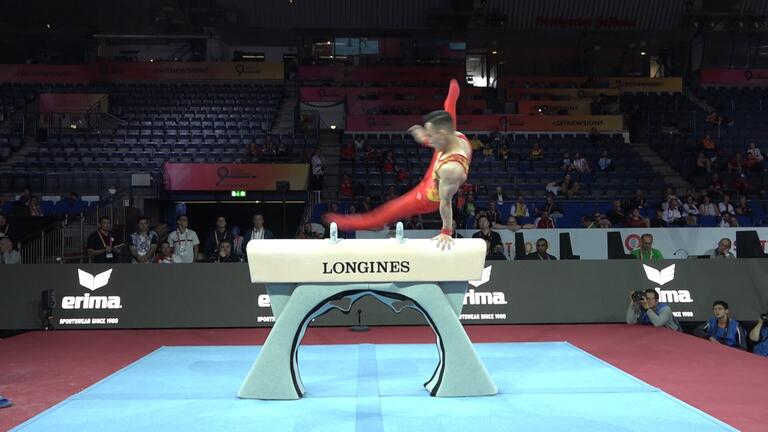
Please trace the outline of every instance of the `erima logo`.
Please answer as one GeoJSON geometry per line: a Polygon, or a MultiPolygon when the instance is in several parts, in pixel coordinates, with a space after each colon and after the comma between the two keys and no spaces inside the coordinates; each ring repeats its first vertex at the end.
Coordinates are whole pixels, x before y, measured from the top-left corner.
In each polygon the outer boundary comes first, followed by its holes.
{"type": "MultiPolygon", "coordinates": [[[[661,270],[657,270],[654,268],[647,265],[643,264],[647,279],[662,286],[675,279],[675,264],[661,270]]],[[[692,303],[693,301],[689,290],[664,290],[659,287],[654,288],[659,293],[659,302],[674,303],[692,303]]]]}
{"type": "Polygon", "coordinates": [[[410,261],[360,261],[358,262],[323,262],[323,274],[356,274],[379,273],[408,273],[410,270],[410,261]]]}
{"type": "MultiPolygon", "coordinates": [[[[504,292],[477,292],[473,289],[469,289],[465,295],[463,303],[471,305],[484,305],[488,304],[497,305],[506,305],[507,303],[504,292]]],[[[472,281],[469,281],[469,284],[476,288],[486,283],[490,280],[492,266],[488,266],[483,269],[481,279],[472,281]]]]}
{"type": "MultiPolygon", "coordinates": [[[[90,293],[86,293],[82,296],[66,296],[62,298],[61,309],[122,309],[121,300],[119,296],[91,296],[90,293]]],[[[94,291],[107,285],[113,269],[110,269],[94,276],[82,270],[78,269],[78,276],[80,285],[90,291],[94,291]]]]}

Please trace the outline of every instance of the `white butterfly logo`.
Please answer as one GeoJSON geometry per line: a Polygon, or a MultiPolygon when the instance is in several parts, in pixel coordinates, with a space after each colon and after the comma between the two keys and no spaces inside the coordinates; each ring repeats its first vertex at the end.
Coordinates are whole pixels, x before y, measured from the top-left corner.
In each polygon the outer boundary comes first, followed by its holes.
{"type": "Polygon", "coordinates": [[[475,287],[478,287],[483,284],[487,283],[490,279],[492,266],[489,266],[484,268],[482,274],[481,279],[472,281],[469,281],[469,284],[475,287]]]}
{"type": "Polygon", "coordinates": [[[643,264],[644,269],[647,277],[650,281],[654,282],[662,286],[667,283],[673,280],[675,276],[675,264],[661,270],[657,270],[654,268],[647,265],[643,264]]]}
{"type": "Polygon", "coordinates": [[[105,286],[108,284],[112,269],[110,269],[94,276],[82,270],[78,269],[78,273],[79,281],[80,285],[92,291],[96,291],[95,290],[105,286]]]}

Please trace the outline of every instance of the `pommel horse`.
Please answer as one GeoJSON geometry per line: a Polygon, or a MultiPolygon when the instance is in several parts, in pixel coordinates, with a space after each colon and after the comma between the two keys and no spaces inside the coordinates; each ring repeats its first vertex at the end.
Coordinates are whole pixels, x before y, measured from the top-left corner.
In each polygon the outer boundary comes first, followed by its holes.
{"type": "Polygon", "coordinates": [[[452,397],[494,395],[497,390],[459,320],[468,281],[481,279],[487,244],[481,239],[457,239],[450,250],[440,251],[430,239],[404,239],[402,233],[402,224],[398,222],[396,238],[348,240],[338,239],[336,224],[331,225],[331,238],[324,240],[266,240],[250,241],[246,247],[252,283],[265,283],[275,320],[275,324],[238,393],[239,398],[271,400],[293,400],[301,398],[306,392],[299,373],[298,348],[310,321],[335,308],[348,312],[355,301],[366,295],[373,295],[397,313],[406,308],[412,308],[420,312],[435,332],[439,356],[437,368],[424,385],[431,396],[452,397]]]}

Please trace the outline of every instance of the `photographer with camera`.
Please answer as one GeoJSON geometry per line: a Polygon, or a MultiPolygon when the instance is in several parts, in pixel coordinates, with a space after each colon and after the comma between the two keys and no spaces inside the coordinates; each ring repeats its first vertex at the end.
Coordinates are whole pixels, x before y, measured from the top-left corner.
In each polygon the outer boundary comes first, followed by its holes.
{"type": "Polygon", "coordinates": [[[718,300],[713,303],[713,317],[706,322],[699,326],[694,331],[694,335],[700,337],[707,339],[712,342],[718,343],[735,348],[746,350],[746,340],[744,331],[736,320],[730,319],[729,314],[729,305],[724,301],[718,300]]]}
{"type": "Polygon", "coordinates": [[[644,291],[637,290],[630,293],[630,302],[627,310],[626,319],[627,324],[652,325],[656,327],[666,327],[676,331],[681,331],[681,327],[673,315],[671,308],[668,304],[658,302],[659,296],[658,292],[652,289],[647,289],[644,291]]]}
{"type": "Polygon", "coordinates": [[[768,357],[768,313],[764,313],[760,318],[750,332],[749,335],[750,340],[755,343],[753,351],[756,354],[768,357]]]}

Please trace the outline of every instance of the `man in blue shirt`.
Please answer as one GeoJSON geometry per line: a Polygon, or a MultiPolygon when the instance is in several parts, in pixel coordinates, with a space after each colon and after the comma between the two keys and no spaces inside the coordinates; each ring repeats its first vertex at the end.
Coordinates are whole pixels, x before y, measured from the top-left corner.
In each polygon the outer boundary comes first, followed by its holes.
{"type": "Polygon", "coordinates": [[[648,289],[644,291],[643,299],[635,300],[630,293],[630,301],[626,315],[626,320],[627,324],[631,324],[652,325],[656,327],[666,327],[676,331],[681,331],[681,327],[675,318],[669,304],[658,302],[659,298],[658,292],[652,289],[648,289]]]}
{"type": "Polygon", "coordinates": [[[694,335],[705,338],[713,342],[740,349],[746,350],[746,340],[744,331],[736,320],[729,318],[729,305],[724,301],[718,300],[713,303],[713,317],[698,327],[694,331],[694,335]]]}
{"type": "Polygon", "coordinates": [[[768,357],[768,325],[765,324],[768,322],[768,314],[763,314],[749,333],[749,338],[755,343],[753,351],[756,354],[768,357]]]}

